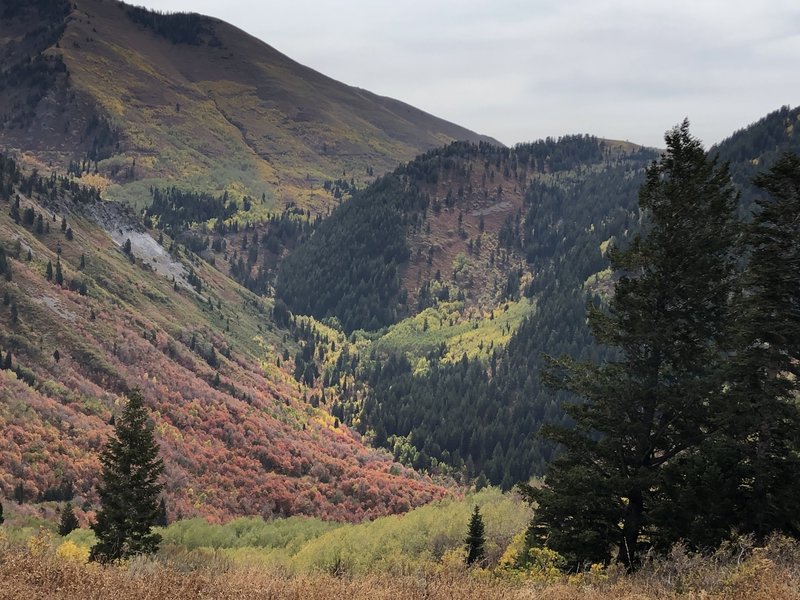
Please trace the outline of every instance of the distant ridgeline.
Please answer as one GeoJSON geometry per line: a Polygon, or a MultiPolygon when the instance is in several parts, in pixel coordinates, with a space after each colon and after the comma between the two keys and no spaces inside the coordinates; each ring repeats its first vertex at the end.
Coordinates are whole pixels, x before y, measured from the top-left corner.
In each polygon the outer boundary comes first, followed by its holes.
{"type": "MultiPolygon", "coordinates": [[[[465,358],[455,364],[444,363],[436,351],[427,356],[428,369],[422,371],[405,356],[346,357],[323,376],[329,384],[344,379],[343,400],[332,407],[333,415],[372,435],[375,443],[392,450],[397,458],[423,469],[443,465],[506,487],[542,473],[555,449],[535,435],[542,423],[564,421],[561,403],[568,397],[544,388],[539,381],[543,353],[599,360],[608,351],[593,344],[585,323],[587,302],[601,303],[612,282],[604,253],[612,243],[623,247],[640,226],[637,198],[646,165],[658,156],[656,151],[641,149],[623,158],[604,161],[600,142],[594,138],[578,137],[511,149],[455,144],[423,156],[359,193],[332,213],[312,237],[282,264],[276,291],[294,312],[339,318],[346,332],[361,327],[374,329],[393,322],[411,310],[404,302],[399,273],[410,252],[404,231],[420,225],[433,201],[420,190],[444,173],[458,169],[464,156],[479,156],[487,161],[538,160],[551,156],[546,176],[531,178],[525,189],[523,218],[500,237],[503,244],[522,254],[533,276],[523,293],[536,301],[536,313],[524,321],[505,348],[494,352],[488,362],[465,358]]],[[[710,150],[730,162],[734,179],[741,188],[743,211],[750,211],[756,192],[749,182],[754,173],[767,168],[782,152],[799,150],[798,109],[782,108],[710,150]]]]}

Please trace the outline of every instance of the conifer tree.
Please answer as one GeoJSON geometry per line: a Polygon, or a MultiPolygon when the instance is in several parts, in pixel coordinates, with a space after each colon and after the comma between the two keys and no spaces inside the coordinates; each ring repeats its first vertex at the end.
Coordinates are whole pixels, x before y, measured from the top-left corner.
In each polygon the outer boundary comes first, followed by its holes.
{"type": "Polygon", "coordinates": [[[71,532],[79,527],[79,523],[77,517],[75,516],[71,502],[67,502],[62,510],[58,531],[59,535],[64,536],[68,535],[71,532]]]}
{"type": "Polygon", "coordinates": [[[725,480],[736,483],[735,527],[741,532],[755,534],[760,541],[775,530],[800,537],[800,495],[797,491],[797,483],[800,479],[800,406],[797,401],[800,362],[800,156],[786,154],[767,172],[756,177],[754,183],[766,193],[756,201],[758,208],[744,238],[751,255],[742,280],[742,293],[737,306],[735,324],[735,355],[730,364],[729,373],[733,410],[725,413],[726,420],[720,430],[731,439],[737,460],[735,465],[725,466],[725,480]]]}
{"type": "Polygon", "coordinates": [[[686,489],[665,484],[667,469],[685,453],[702,445],[724,405],[722,373],[726,325],[735,276],[738,223],[734,216],[739,197],[732,187],[727,167],[708,157],[700,143],[689,134],[687,121],[666,134],[667,149],[660,161],[650,166],[638,198],[647,220],[644,236],[636,236],[627,250],[610,252],[612,267],[620,274],[607,310],[592,305],[589,312],[590,327],[597,341],[617,349],[619,359],[601,365],[564,358],[553,359],[544,382],[582,397],[586,401],[565,406],[575,422],[575,428],[550,428],[547,435],[567,450],[552,464],[543,489],[522,488],[526,496],[538,506],[527,537],[530,544],[548,546],[566,556],[572,564],[609,561],[614,548],[617,560],[631,569],[636,567],[643,550],[657,540],[668,544],[670,522],[658,518],[662,505],[669,506],[686,489]]]}
{"type": "Polygon", "coordinates": [[[0,524],[3,524],[5,519],[4,520],[3,507],[2,502],[0,502],[0,524]]]}
{"type": "Polygon", "coordinates": [[[90,559],[102,562],[114,561],[138,554],[149,554],[157,550],[161,537],[150,530],[156,523],[158,512],[158,499],[163,486],[158,481],[163,471],[163,463],[159,456],[159,449],[153,434],[153,425],[150,421],[140,393],[134,390],[128,396],[128,401],[122,415],[115,420],[115,434],[108,441],[101,454],[102,472],[102,482],[98,490],[102,506],[92,527],[99,541],[91,550],[90,559]]]}
{"type": "Polygon", "coordinates": [[[483,520],[478,507],[479,506],[475,506],[471,517],[467,536],[465,540],[465,544],[467,552],[466,561],[467,565],[472,565],[476,563],[481,564],[485,556],[484,548],[485,544],[485,530],[483,520]]]}
{"type": "Polygon", "coordinates": [[[160,527],[166,527],[169,525],[169,521],[165,501],[162,496],[158,505],[158,511],[156,519],[156,525],[160,527]]]}

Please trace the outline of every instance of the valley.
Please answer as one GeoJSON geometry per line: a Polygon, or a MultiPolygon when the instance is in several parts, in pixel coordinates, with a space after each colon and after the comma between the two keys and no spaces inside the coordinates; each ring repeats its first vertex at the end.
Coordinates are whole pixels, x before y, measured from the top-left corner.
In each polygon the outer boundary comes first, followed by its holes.
{"type": "Polygon", "coordinates": [[[45,597],[80,597],[76,581],[93,579],[102,598],[115,585],[134,598],[145,585],[161,598],[180,590],[214,589],[214,597],[240,597],[292,585],[296,597],[387,597],[576,597],[791,596],[800,563],[790,482],[800,461],[794,430],[797,406],[794,304],[797,239],[792,212],[798,193],[793,157],[800,153],[800,109],[783,105],[705,150],[685,122],[666,133],[666,150],[587,134],[568,134],[508,146],[393,99],[337,82],[225,22],[192,13],[161,13],[111,0],[0,1],[0,534],[0,598],[40,593],[27,568],[65,584],[45,597]],[[103,567],[88,560],[103,510],[108,449],[136,392],[140,393],[164,469],[159,478],[159,552],[103,567]],[[479,564],[469,564],[474,514],[486,519],[479,564]],[[78,527],[59,531],[68,505],[78,527]],[[704,235],[695,257],[684,254],[704,235]]]}

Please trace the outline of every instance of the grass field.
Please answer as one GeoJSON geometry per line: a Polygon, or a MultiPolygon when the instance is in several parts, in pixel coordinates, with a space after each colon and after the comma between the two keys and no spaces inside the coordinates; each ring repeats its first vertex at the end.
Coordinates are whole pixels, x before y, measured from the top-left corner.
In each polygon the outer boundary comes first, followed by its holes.
{"type": "Polygon", "coordinates": [[[316,572],[294,575],[262,568],[237,567],[210,560],[205,564],[188,564],[173,560],[138,558],[122,564],[103,566],[85,563],[85,557],[68,544],[57,547],[46,534],[30,539],[27,544],[9,543],[0,532],[0,599],[37,598],[70,599],[164,599],[233,598],[319,600],[325,599],[380,600],[540,599],[545,600],[627,600],[695,598],[743,599],[800,599],[800,550],[795,542],[775,538],[766,548],[731,548],[721,556],[697,557],[677,550],[665,560],[650,563],[633,576],[626,576],[618,569],[598,570],[573,576],[506,573],[467,568],[459,564],[435,564],[424,570],[397,575],[373,574],[352,577],[316,572]]]}

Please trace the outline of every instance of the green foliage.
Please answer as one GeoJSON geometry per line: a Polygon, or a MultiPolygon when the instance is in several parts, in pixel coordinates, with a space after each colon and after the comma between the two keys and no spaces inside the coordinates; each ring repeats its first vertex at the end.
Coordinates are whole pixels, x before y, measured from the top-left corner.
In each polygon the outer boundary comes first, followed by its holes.
{"type": "Polygon", "coordinates": [[[158,227],[172,233],[174,235],[183,231],[190,225],[194,223],[204,223],[213,219],[224,221],[238,212],[238,203],[234,200],[229,200],[227,192],[217,197],[210,194],[187,191],[174,187],[165,189],[151,188],[152,201],[147,210],[147,215],[157,217],[158,227]]]}
{"type": "Polygon", "coordinates": [[[58,530],[58,534],[62,536],[66,536],[79,527],[79,523],[77,518],[74,513],[71,502],[67,502],[62,510],[58,530]]]}
{"type": "Polygon", "coordinates": [[[102,471],[102,482],[98,490],[102,506],[92,527],[99,541],[91,548],[91,559],[101,562],[115,561],[139,554],[148,554],[156,551],[161,539],[160,535],[151,531],[158,517],[158,498],[163,486],[158,481],[164,469],[153,433],[153,427],[139,391],[129,393],[124,411],[115,424],[115,435],[108,441],[101,454],[102,471]]]}
{"type": "Polygon", "coordinates": [[[760,195],[758,188],[752,184],[757,174],[766,170],[776,163],[785,152],[798,152],[800,148],[800,107],[791,108],[784,106],[770,113],[755,123],[736,132],[709,151],[711,155],[718,153],[721,160],[731,162],[733,182],[742,190],[741,215],[748,219],[752,211],[758,210],[756,202],[760,195]]]}
{"type": "Polygon", "coordinates": [[[203,548],[228,549],[241,548],[257,548],[271,550],[284,550],[290,555],[295,554],[305,543],[341,526],[340,524],[309,517],[294,516],[283,519],[268,521],[254,517],[241,517],[223,525],[211,524],[201,518],[177,521],[163,530],[162,534],[164,543],[183,546],[190,549],[203,548]]]}
{"type": "MultiPolygon", "coordinates": [[[[606,265],[600,246],[609,239],[626,240],[637,222],[636,190],[642,180],[642,169],[655,153],[641,151],[584,174],[563,174],[563,180],[537,179],[526,188],[526,215],[509,243],[522,251],[535,275],[522,300],[478,322],[456,322],[450,327],[452,303],[441,302],[398,324],[374,342],[371,349],[391,355],[382,360],[363,363],[354,373],[369,385],[361,408],[351,413],[346,405],[341,415],[356,414],[362,431],[373,430],[375,442],[393,451],[397,459],[424,469],[443,463],[472,477],[482,475],[505,489],[542,473],[554,454],[553,444],[534,435],[544,422],[567,424],[561,404],[571,396],[542,388],[538,375],[543,367],[542,352],[562,353],[585,359],[604,357],[608,351],[594,345],[585,322],[586,293],[583,282],[606,265]]],[[[591,141],[566,141],[576,158],[557,163],[565,167],[576,165],[582,147],[592,160],[591,141]]],[[[547,146],[557,155],[556,145],[533,143],[530,162],[544,169],[543,157],[538,152],[547,146]]],[[[481,147],[491,162],[493,146],[481,147]]],[[[337,381],[342,372],[336,368],[330,379],[337,381]]],[[[523,154],[527,146],[514,150],[523,154]]],[[[440,152],[447,156],[450,147],[440,152]]]]}
{"type": "Polygon", "coordinates": [[[502,494],[496,489],[487,489],[462,500],[443,500],[422,506],[402,515],[383,517],[356,525],[327,522],[316,518],[298,517],[269,521],[258,518],[239,518],[223,525],[212,525],[201,519],[179,521],[162,530],[165,550],[184,547],[191,552],[213,550],[239,564],[278,566],[294,573],[320,571],[352,575],[380,572],[406,573],[427,568],[432,562],[441,560],[449,553],[462,551],[464,546],[464,523],[470,519],[471,507],[479,507],[485,526],[485,551],[487,564],[495,564],[515,536],[524,530],[531,512],[517,494],[502,494]]]}
{"type": "Polygon", "coordinates": [[[465,544],[467,553],[465,561],[468,565],[472,565],[476,563],[481,564],[485,557],[485,553],[484,549],[485,543],[485,527],[478,506],[475,506],[469,523],[468,534],[465,540],[465,544]]]}
{"type": "Polygon", "coordinates": [[[713,435],[698,449],[681,457],[672,470],[670,484],[675,487],[692,489],[692,494],[670,494],[676,499],[665,511],[664,519],[674,519],[674,535],[691,541],[690,547],[714,546],[734,528],[743,534],[752,534],[760,543],[774,531],[800,536],[800,501],[794,485],[800,475],[800,408],[797,401],[798,358],[800,354],[800,318],[796,309],[800,291],[800,157],[786,154],[768,171],[757,176],[755,181],[762,194],[756,201],[757,211],[747,228],[744,241],[750,259],[739,283],[741,287],[730,322],[732,351],[726,366],[727,406],[717,416],[713,435]]]}
{"type": "Polygon", "coordinates": [[[288,256],[280,266],[276,281],[276,296],[284,301],[294,313],[311,315],[319,319],[337,317],[348,334],[356,329],[375,330],[394,322],[401,309],[401,289],[398,269],[409,257],[403,220],[403,212],[423,208],[425,200],[414,185],[406,185],[396,176],[386,176],[371,186],[368,191],[357,192],[350,201],[343,204],[316,228],[311,238],[288,256]]]}
{"type": "Polygon", "coordinates": [[[611,252],[611,266],[621,274],[606,312],[593,306],[589,312],[590,325],[597,340],[619,350],[619,358],[602,364],[554,358],[546,382],[585,398],[586,402],[566,407],[576,423],[575,429],[549,427],[548,435],[566,448],[565,454],[554,462],[542,489],[525,488],[527,495],[539,505],[530,530],[530,540],[537,546],[547,545],[563,555],[573,564],[608,561],[610,548],[616,549],[618,561],[635,568],[645,547],[654,543],[667,547],[676,541],[672,521],[658,518],[661,510],[692,489],[665,483],[671,465],[703,443],[725,405],[720,372],[726,349],[725,336],[734,279],[737,197],[727,168],[708,158],[700,143],[689,134],[687,121],[666,135],[667,152],[650,167],[640,193],[640,205],[648,219],[645,236],[636,236],[627,250],[611,252]]]}

